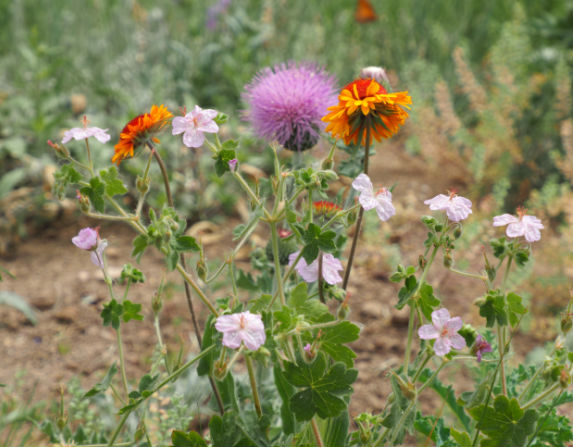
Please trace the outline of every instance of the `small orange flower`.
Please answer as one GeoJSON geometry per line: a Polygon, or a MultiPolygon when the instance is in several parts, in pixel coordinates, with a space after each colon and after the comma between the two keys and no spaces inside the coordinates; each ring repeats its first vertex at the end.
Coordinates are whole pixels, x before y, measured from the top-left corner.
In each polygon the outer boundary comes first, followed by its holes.
{"type": "Polygon", "coordinates": [[[342,211],[342,208],[336,204],[328,201],[317,201],[313,202],[313,206],[317,214],[326,215],[331,215],[339,211],[342,211]]]}
{"type": "Polygon", "coordinates": [[[142,114],[137,116],[127,123],[120,134],[120,141],[114,146],[115,152],[111,162],[119,164],[123,159],[134,156],[134,148],[151,141],[159,144],[159,140],[153,136],[160,132],[165,126],[170,118],[173,116],[164,105],[159,106],[153,105],[149,113],[142,114]]]}
{"type": "Polygon", "coordinates": [[[340,104],[327,108],[331,112],[321,120],[329,123],[325,130],[337,138],[342,138],[347,145],[351,143],[366,145],[366,127],[369,123],[371,131],[369,145],[374,137],[377,141],[390,137],[396,133],[408,117],[408,112],[404,109],[409,109],[412,102],[408,92],[387,93],[384,87],[373,79],[359,79],[352,82],[343,88],[338,98],[340,104]]]}

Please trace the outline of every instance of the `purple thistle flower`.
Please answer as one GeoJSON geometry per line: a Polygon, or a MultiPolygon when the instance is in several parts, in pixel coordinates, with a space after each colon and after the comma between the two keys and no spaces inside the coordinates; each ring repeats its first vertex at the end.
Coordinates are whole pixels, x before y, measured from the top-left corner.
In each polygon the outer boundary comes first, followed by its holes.
{"type": "Polygon", "coordinates": [[[255,77],[245,88],[243,99],[249,107],[244,116],[251,124],[256,134],[260,137],[269,141],[277,140],[284,148],[294,151],[303,151],[312,147],[317,143],[319,136],[319,131],[325,127],[321,119],[327,112],[327,108],[338,103],[335,78],[322,68],[312,63],[305,63],[297,64],[291,61],[263,69],[255,77]]]}

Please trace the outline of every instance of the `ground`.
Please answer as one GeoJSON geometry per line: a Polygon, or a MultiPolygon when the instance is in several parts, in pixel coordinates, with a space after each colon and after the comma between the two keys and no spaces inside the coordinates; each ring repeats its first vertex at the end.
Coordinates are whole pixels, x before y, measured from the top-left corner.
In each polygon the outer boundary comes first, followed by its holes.
{"type": "MultiPolygon", "coordinates": [[[[101,225],[100,231],[109,241],[107,256],[113,274],[117,275],[122,265],[128,262],[135,263],[129,256],[134,233],[128,226],[91,221],[72,212],[20,244],[10,256],[0,261],[0,265],[9,270],[16,278],[6,278],[0,285],[0,289],[18,293],[37,309],[38,325],[31,325],[21,313],[4,305],[0,309],[0,379],[0,383],[11,384],[18,372],[25,372],[24,392],[30,394],[34,389],[34,399],[56,398],[60,386],[66,384],[73,377],[79,377],[83,386],[89,388],[101,379],[104,372],[117,357],[114,332],[108,327],[102,328],[100,314],[103,302],[107,300],[107,290],[101,275],[84,252],[74,247],[69,240],[83,227],[101,225]]],[[[422,160],[405,154],[400,147],[391,146],[372,160],[371,175],[375,184],[397,185],[394,196],[398,213],[389,223],[365,232],[360,242],[354,271],[349,284],[351,320],[362,327],[360,339],[351,347],[357,352],[356,365],[359,375],[350,407],[351,416],[355,416],[362,412],[380,412],[390,389],[385,373],[401,362],[405,345],[408,318],[406,310],[396,311],[398,285],[390,282],[392,256],[399,250],[404,263],[416,264],[426,232],[418,217],[428,212],[422,200],[460,185],[458,179],[446,171],[430,170],[422,160]]],[[[143,304],[145,319],[142,323],[126,324],[124,332],[128,376],[135,379],[143,373],[156,342],[150,301],[165,272],[163,260],[156,251],[148,250],[138,267],[144,272],[147,282],[132,288],[131,300],[143,304]]],[[[483,285],[477,280],[459,277],[444,269],[440,259],[431,270],[430,277],[439,296],[452,313],[477,326],[484,325],[472,301],[483,293],[483,285]]],[[[175,287],[160,316],[168,347],[176,351],[181,343],[191,352],[198,352],[182,288],[175,287]]],[[[207,258],[219,258],[232,248],[229,226],[215,230],[206,246],[207,258]]],[[[516,355],[511,362],[518,362],[532,348],[550,340],[527,335],[520,336],[516,355]]],[[[479,248],[466,250],[466,257],[474,269],[479,269],[481,253],[479,248]]],[[[464,389],[464,370],[442,372],[443,378],[455,375],[457,389],[464,389]]],[[[430,390],[421,398],[425,408],[441,404],[430,390]]],[[[197,309],[201,323],[208,313],[199,303],[197,309]]],[[[177,274],[166,275],[173,285],[180,284],[177,274]]],[[[254,238],[254,244],[264,244],[266,234],[254,238]]],[[[248,264],[245,251],[239,262],[244,269],[248,264]]],[[[480,204],[474,204],[474,210],[479,211],[480,204]]]]}

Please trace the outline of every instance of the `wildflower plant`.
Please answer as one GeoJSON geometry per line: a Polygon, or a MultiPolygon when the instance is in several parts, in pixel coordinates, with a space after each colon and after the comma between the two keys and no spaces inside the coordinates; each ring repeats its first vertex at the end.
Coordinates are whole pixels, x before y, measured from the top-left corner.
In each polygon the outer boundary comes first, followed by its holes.
{"type": "MultiPolygon", "coordinates": [[[[184,284],[190,322],[201,351],[187,361],[170,359],[161,335],[162,285],[145,304],[130,301],[130,285],[145,281],[145,274],[127,262],[122,272],[123,287],[111,279],[105,261],[105,244],[113,245],[113,235],[100,235],[98,229],[84,228],[72,241],[78,248],[89,252],[106,280],[110,296],[101,313],[103,326],[112,326],[117,336],[118,363],[85,396],[113,395],[119,409],[115,428],[96,440],[109,445],[151,443],[148,412],[150,400],[191,369],[208,382],[211,416],[207,433],[190,432],[187,426],[174,429],[171,434],[173,446],[395,445],[403,443],[406,434],[419,433],[441,446],[559,444],[573,439],[566,422],[554,411],[558,405],[573,400],[569,389],[573,357],[558,340],[541,369],[510,366],[511,342],[528,310],[519,294],[510,288],[509,273],[530,263],[532,243],[539,244],[540,221],[532,216],[495,218],[494,223],[513,225],[505,237],[495,238],[485,252],[482,272],[468,272],[455,267],[454,254],[466,220],[472,219],[472,201],[453,193],[424,201],[435,215],[420,219],[428,234],[417,266],[398,265],[390,280],[401,284],[395,307],[410,309],[403,361],[378,381],[390,381],[391,391],[381,413],[357,415],[352,431],[348,405],[357,376],[354,351],[347,345],[359,339],[360,327],[353,323],[348,285],[364,211],[375,209],[381,221],[390,222],[396,213],[389,189],[375,191],[367,169],[374,142],[393,136],[407,120],[411,99],[407,92],[390,93],[377,80],[383,71],[371,69],[341,90],[338,105],[331,104],[333,81],[321,68],[291,63],[262,71],[246,89],[249,118],[259,136],[268,140],[274,168],[269,177],[255,184],[244,177],[238,158],[239,140],[222,140],[217,131],[227,118],[224,114],[197,106],[177,118],[164,106],[157,106],[130,121],[122,130],[112,161],[119,166],[94,167],[89,154],[88,140],[97,134],[83,133],[89,163],[78,162],[63,145],[51,144],[62,159],[55,190],[77,189],[78,205],[91,218],[123,222],[136,232],[131,256],[137,261],[152,249],[164,256],[167,271],[178,271],[184,284]],[[249,209],[248,219],[231,231],[236,244],[216,269],[211,270],[201,243],[187,233],[187,220],[176,211],[168,174],[157,149],[157,135],[171,126],[172,138],[181,138],[184,146],[199,147],[212,157],[214,171],[232,190],[245,194],[249,209]],[[430,270],[441,252],[445,269],[483,284],[485,293],[475,301],[482,319],[469,322],[452,316],[430,281],[430,270]],[[142,378],[130,378],[125,367],[122,333],[144,318],[143,307],[151,309],[157,336],[157,360],[142,378]],[[329,184],[340,177],[334,158],[338,139],[365,150],[353,152],[363,170],[351,178],[352,187],[344,200],[329,201],[329,184]],[[310,148],[320,138],[321,120],[335,141],[325,159],[295,170],[281,164],[276,143],[299,152],[310,148]],[[474,389],[459,394],[440,380],[439,373],[454,365],[465,365],[477,372],[474,389]],[[258,227],[265,227],[270,237],[266,249],[251,250],[251,270],[242,270],[234,259],[258,227]],[[421,394],[433,390],[455,418],[423,413],[418,404],[421,394]],[[140,147],[148,162],[135,179],[125,177],[122,168],[140,147]],[[214,297],[212,285],[227,276],[229,285],[226,297],[214,297]],[[150,205],[149,196],[165,194],[168,202],[159,209],[150,205]],[[137,199],[132,203],[120,200],[128,191],[126,183],[132,185],[137,199]],[[209,313],[205,321],[199,320],[194,308],[199,301],[209,313]],[[159,168],[164,185],[153,184],[150,173],[159,168]],[[350,227],[356,227],[348,253],[344,250],[350,227]],[[114,387],[119,372],[121,388],[114,387]]],[[[562,324],[564,334],[571,330],[571,304],[562,324]]],[[[63,432],[59,443],[78,442],[70,432],[63,432]]],[[[179,423],[183,407],[176,407],[179,423]]],[[[459,290],[460,300],[470,300],[459,290]]]]}

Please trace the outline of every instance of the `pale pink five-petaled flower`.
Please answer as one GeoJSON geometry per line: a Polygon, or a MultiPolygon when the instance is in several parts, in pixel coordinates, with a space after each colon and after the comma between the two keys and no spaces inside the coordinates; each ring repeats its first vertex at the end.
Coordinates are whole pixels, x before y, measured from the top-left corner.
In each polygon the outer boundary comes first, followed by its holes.
{"type": "MultiPolygon", "coordinates": [[[[341,262],[332,255],[327,253],[322,255],[322,276],[325,282],[329,284],[334,285],[341,282],[342,279],[338,272],[343,269],[341,262]]],[[[300,258],[296,266],[297,273],[308,283],[318,281],[318,268],[319,262],[317,257],[310,265],[307,264],[304,258],[300,258]]],[[[289,255],[289,266],[291,266],[299,255],[299,252],[295,252],[289,255]]]]}
{"type": "Polygon", "coordinates": [[[450,221],[457,222],[467,218],[472,212],[471,208],[473,203],[468,199],[451,192],[449,196],[442,194],[440,194],[423,202],[424,204],[429,205],[430,210],[445,210],[447,216],[450,221]]]}
{"type": "Polygon", "coordinates": [[[94,229],[87,227],[88,228],[81,229],[77,236],[73,237],[72,241],[75,246],[83,250],[90,251],[90,258],[95,265],[103,269],[104,267],[103,253],[108,244],[106,240],[100,239],[98,229],[94,229]]]}
{"type": "Polygon", "coordinates": [[[530,243],[540,240],[541,236],[540,231],[544,227],[540,219],[532,215],[525,215],[526,210],[519,207],[517,211],[518,215],[517,217],[510,214],[502,214],[493,218],[493,226],[501,226],[508,225],[506,231],[507,236],[512,238],[522,236],[530,243]]]}
{"type": "Polygon", "coordinates": [[[381,221],[386,221],[395,214],[395,209],[392,203],[392,195],[390,191],[384,188],[375,193],[373,187],[372,183],[368,175],[362,173],[352,182],[352,187],[356,190],[360,192],[359,199],[358,199],[364,210],[370,210],[375,208],[378,215],[381,221]]]}
{"type": "Polygon", "coordinates": [[[65,131],[62,141],[63,145],[64,144],[68,143],[71,139],[80,140],[86,139],[90,137],[94,137],[102,143],[106,143],[110,140],[110,136],[107,132],[107,129],[102,129],[98,127],[84,127],[80,128],[76,127],[69,130],[65,131]]]}
{"type": "Polygon", "coordinates": [[[452,348],[460,350],[466,347],[465,339],[458,333],[462,326],[462,321],[460,317],[451,318],[448,309],[442,308],[431,313],[432,323],[421,326],[418,330],[419,337],[426,340],[435,339],[434,348],[436,355],[443,356],[450,352],[452,348]]]}
{"type": "Polygon", "coordinates": [[[234,349],[239,348],[242,342],[249,350],[257,350],[260,346],[264,344],[266,337],[264,326],[260,315],[251,313],[248,311],[244,312],[219,316],[216,320],[215,327],[219,332],[223,333],[223,345],[229,348],[234,349]]]}
{"type": "Polygon", "coordinates": [[[183,134],[183,141],[184,145],[190,148],[197,148],[203,145],[205,138],[204,133],[217,133],[220,129],[213,119],[218,115],[217,111],[212,109],[203,109],[196,105],[194,110],[181,117],[175,117],[172,122],[173,129],[172,130],[173,135],[183,134]]]}

